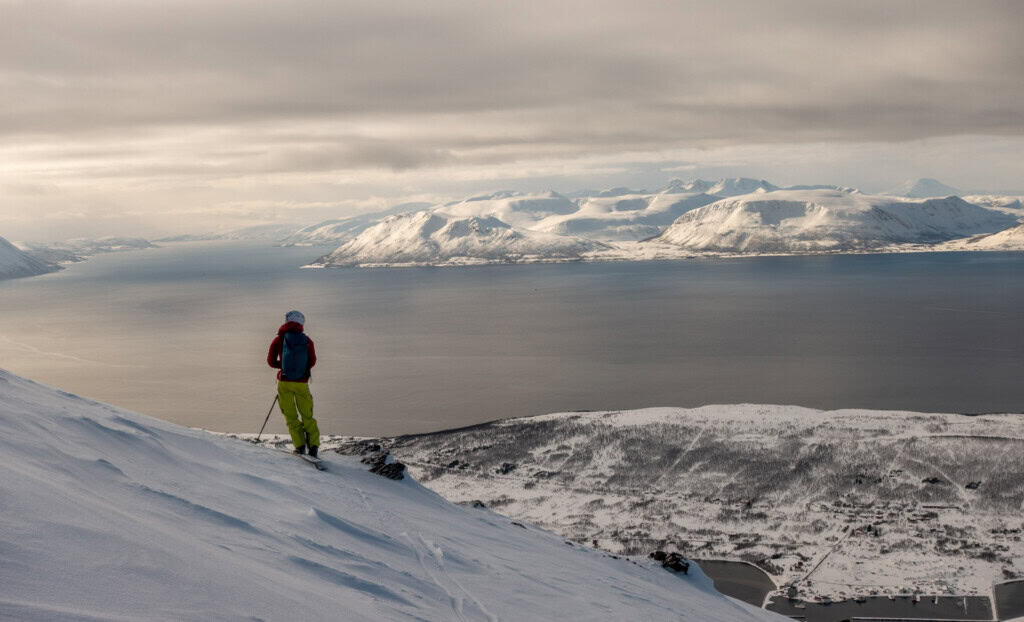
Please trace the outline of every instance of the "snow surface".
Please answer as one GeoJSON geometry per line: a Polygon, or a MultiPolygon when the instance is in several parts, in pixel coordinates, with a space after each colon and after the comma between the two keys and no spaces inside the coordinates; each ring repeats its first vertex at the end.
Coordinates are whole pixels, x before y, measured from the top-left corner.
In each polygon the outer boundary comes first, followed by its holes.
{"type": "Polygon", "coordinates": [[[328,472],[322,474],[291,455],[127,412],[0,372],[0,619],[81,621],[118,620],[594,620],[666,619],[714,622],[781,619],[719,595],[696,567],[689,576],[677,576],[644,559],[627,560],[577,545],[527,524],[520,526],[491,511],[455,506],[410,479],[396,482],[365,472],[355,459],[327,453],[328,472]]]}
{"type": "Polygon", "coordinates": [[[1013,225],[1016,220],[1011,216],[968,203],[957,197],[919,200],[866,195],[851,191],[819,189],[760,192],[724,199],[683,214],[656,240],[693,250],[753,253],[846,251],[879,248],[895,244],[932,243],[980,233],[991,233],[1013,225]]]}
{"type": "Polygon", "coordinates": [[[281,246],[318,245],[325,245],[336,246],[353,238],[367,229],[389,216],[409,213],[431,207],[426,203],[403,203],[381,211],[344,218],[327,220],[300,229],[280,240],[281,246]]]}
{"type": "Polygon", "coordinates": [[[1015,226],[992,234],[973,236],[969,238],[950,241],[940,246],[938,250],[971,251],[1024,251],[1024,222],[1015,226]]]}
{"type": "Polygon", "coordinates": [[[670,193],[665,192],[653,195],[617,195],[610,197],[590,197],[583,201],[575,212],[549,216],[536,223],[535,230],[566,235],[574,235],[602,241],[637,241],[657,236],[669,225],[684,213],[715,201],[716,197],[702,193],[670,193]]]}
{"type": "Polygon", "coordinates": [[[0,279],[6,279],[40,275],[57,270],[56,266],[28,254],[0,236],[0,279]]]}

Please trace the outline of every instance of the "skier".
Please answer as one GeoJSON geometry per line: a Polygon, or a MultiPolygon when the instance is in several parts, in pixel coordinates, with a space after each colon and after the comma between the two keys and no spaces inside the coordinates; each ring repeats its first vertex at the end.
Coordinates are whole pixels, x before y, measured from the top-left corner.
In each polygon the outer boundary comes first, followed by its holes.
{"type": "Polygon", "coordinates": [[[309,388],[310,370],[317,363],[313,342],[304,332],[305,317],[300,311],[293,310],[286,313],[285,322],[279,329],[269,348],[267,359],[269,365],[280,370],[277,375],[279,403],[297,454],[306,454],[316,458],[320,441],[318,426],[313,416],[313,401],[309,388]]]}

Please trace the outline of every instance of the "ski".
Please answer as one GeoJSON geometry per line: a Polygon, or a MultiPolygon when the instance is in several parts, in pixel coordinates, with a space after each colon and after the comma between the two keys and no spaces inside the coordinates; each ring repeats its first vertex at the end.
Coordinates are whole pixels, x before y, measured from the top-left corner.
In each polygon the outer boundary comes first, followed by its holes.
{"type": "Polygon", "coordinates": [[[304,454],[294,454],[305,461],[310,463],[319,471],[326,471],[327,469],[326,465],[320,458],[311,456],[304,454]]]}
{"type": "Polygon", "coordinates": [[[296,454],[295,452],[286,449],[274,448],[277,451],[291,455],[301,459],[311,464],[319,471],[327,471],[326,463],[318,457],[313,457],[306,454],[296,454]]]}

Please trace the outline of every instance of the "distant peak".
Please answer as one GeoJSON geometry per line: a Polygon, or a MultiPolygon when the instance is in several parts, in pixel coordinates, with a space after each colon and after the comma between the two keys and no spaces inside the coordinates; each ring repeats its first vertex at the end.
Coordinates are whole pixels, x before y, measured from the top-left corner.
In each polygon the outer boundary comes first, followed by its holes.
{"type": "Polygon", "coordinates": [[[933,178],[921,178],[915,181],[913,180],[907,180],[896,192],[891,193],[912,198],[922,198],[943,197],[962,194],[962,191],[954,187],[945,184],[933,178]]]}

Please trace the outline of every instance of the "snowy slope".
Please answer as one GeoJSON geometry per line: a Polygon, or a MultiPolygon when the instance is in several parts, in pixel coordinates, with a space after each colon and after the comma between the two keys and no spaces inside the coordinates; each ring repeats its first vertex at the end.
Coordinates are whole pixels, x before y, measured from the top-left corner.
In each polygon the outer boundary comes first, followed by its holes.
{"type": "Polygon", "coordinates": [[[755,253],[772,252],[811,252],[876,249],[885,245],[907,243],[933,243],[973,234],[998,231],[1013,224],[1016,220],[1011,216],[970,204],[957,197],[921,200],[866,195],[851,191],[825,190],[781,190],[770,192],[760,192],[724,199],[682,215],[657,240],[695,250],[755,253]]]}
{"type": "Polygon", "coordinates": [[[30,255],[12,244],[0,236],[0,279],[17,278],[38,275],[54,271],[56,267],[30,255]]]}
{"type": "Polygon", "coordinates": [[[684,213],[715,201],[716,197],[701,193],[663,193],[656,194],[639,194],[591,197],[583,200],[577,211],[567,214],[558,214],[546,217],[534,225],[534,230],[567,235],[576,235],[590,239],[605,241],[641,240],[658,235],[677,218],[684,213]]]}
{"type": "Polygon", "coordinates": [[[476,196],[460,201],[449,203],[434,209],[435,213],[458,219],[474,217],[481,218],[493,217],[517,229],[531,229],[538,221],[553,215],[574,213],[579,208],[575,201],[555,192],[549,192],[529,194],[512,191],[501,191],[494,193],[476,196]]]}
{"type": "MultiPolygon", "coordinates": [[[[603,248],[600,243],[572,237],[517,229],[493,216],[463,216],[437,211],[422,211],[413,214],[390,217],[360,234],[314,264],[320,266],[423,265],[462,265],[467,264],[579,260],[584,252],[603,248]]],[[[461,207],[452,211],[461,214],[470,211],[461,207]]]]}
{"type": "Polygon", "coordinates": [[[969,238],[950,241],[939,246],[936,250],[973,251],[1024,251],[1024,222],[1013,227],[991,234],[974,236],[969,238]]]}
{"type": "Polygon", "coordinates": [[[81,621],[110,620],[585,620],[670,619],[708,622],[781,619],[719,596],[698,570],[682,578],[641,559],[636,563],[577,546],[531,526],[519,526],[490,511],[454,506],[411,480],[396,482],[368,473],[352,458],[327,454],[330,471],[321,474],[293,456],[123,411],[0,372],[0,619],[81,621]]]}
{"type": "Polygon", "coordinates": [[[337,246],[346,241],[351,239],[389,216],[409,213],[427,208],[430,204],[419,202],[417,203],[404,203],[385,210],[346,218],[328,220],[308,226],[298,230],[281,240],[280,244],[285,246],[304,245],[330,245],[337,246]]]}
{"type": "Polygon", "coordinates": [[[1003,195],[970,195],[962,197],[967,201],[994,211],[998,211],[1013,215],[1019,218],[1024,218],[1024,204],[1021,196],[1013,195],[1009,196],[1003,195]]]}

